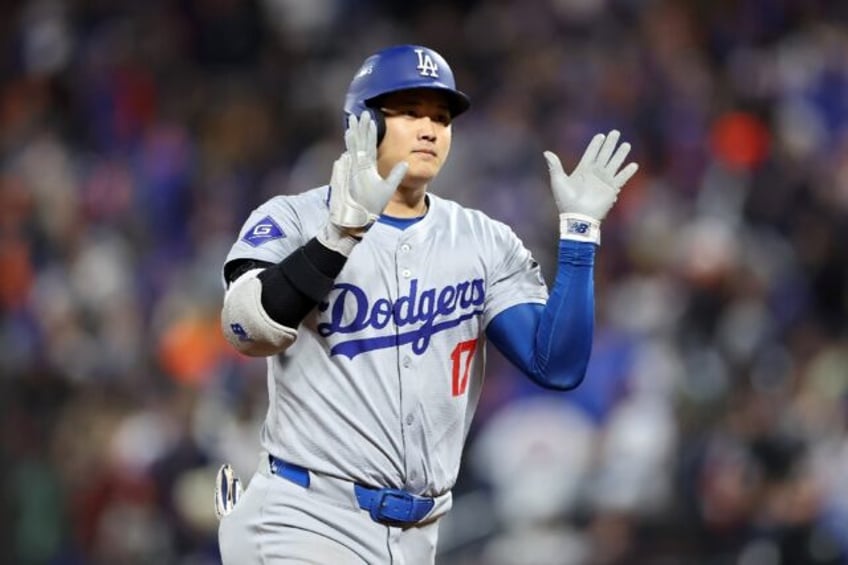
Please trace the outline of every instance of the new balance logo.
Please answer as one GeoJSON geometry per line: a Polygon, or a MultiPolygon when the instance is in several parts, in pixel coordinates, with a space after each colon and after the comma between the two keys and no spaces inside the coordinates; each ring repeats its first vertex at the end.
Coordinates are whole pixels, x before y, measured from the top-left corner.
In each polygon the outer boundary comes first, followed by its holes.
{"type": "Polygon", "coordinates": [[[416,68],[418,69],[421,76],[436,78],[438,78],[438,65],[433,60],[429,53],[426,52],[422,49],[415,49],[418,59],[418,64],[416,68]]]}
{"type": "Polygon", "coordinates": [[[588,223],[576,221],[569,225],[569,230],[570,232],[584,235],[588,233],[590,226],[588,223]]]}

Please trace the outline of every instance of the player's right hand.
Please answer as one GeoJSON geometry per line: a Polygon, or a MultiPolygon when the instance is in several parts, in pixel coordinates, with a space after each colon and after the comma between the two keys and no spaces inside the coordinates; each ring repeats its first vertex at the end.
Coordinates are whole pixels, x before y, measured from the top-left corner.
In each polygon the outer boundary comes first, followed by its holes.
{"type": "Polygon", "coordinates": [[[370,113],[365,110],[360,117],[350,116],[345,136],[346,152],[335,162],[331,179],[330,212],[330,222],[339,228],[351,230],[366,229],[378,219],[405,175],[409,164],[405,162],[398,163],[384,180],[380,175],[377,166],[377,129],[370,113]]]}

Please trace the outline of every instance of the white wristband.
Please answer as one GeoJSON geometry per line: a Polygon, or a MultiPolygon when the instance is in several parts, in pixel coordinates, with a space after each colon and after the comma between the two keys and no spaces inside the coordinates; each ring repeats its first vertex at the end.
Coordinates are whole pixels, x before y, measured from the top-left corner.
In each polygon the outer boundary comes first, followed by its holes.
{"type": "Polygon", "coordinates": [[[560,238],[564,239],[588,242],[600,245],[600,221],[585,215],[569,213],[560,213],[560,238]]]}

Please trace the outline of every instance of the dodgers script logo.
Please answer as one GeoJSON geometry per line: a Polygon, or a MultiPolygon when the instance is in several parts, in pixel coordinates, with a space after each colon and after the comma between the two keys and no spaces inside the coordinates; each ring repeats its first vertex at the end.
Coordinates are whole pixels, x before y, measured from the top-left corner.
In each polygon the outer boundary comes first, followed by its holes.
{"type": "Polygon", "coordinates": [[[321,303],[318,307],[320,311],[329,314],[329,321],[317,324],[318,334],[325,338],[338,334],[352,334],[369,329],[380,330],[387,329],[384,335],[340,341],[331,348],[330,355],[344,355],[351,359],[360,353],[412,343],[413,352],[419,355],[426,351],[433,335],[459,325],[465,321],[483,313],[482,307],[485,300],[485,287],[483,279],[476,279],[441,288],[430,288],[419,292],[417,279],[411,279],[409,295],[398,298],[394,303],[386,298],[378,298],[372,302],[362,288],[348,283],[337,283],[333,289],[338,292],[330,302],[321,303]],[[397,328],[387,327],[393,320],[397,328]],[[346,307],[350,311],[345,315],[346,307]]]}

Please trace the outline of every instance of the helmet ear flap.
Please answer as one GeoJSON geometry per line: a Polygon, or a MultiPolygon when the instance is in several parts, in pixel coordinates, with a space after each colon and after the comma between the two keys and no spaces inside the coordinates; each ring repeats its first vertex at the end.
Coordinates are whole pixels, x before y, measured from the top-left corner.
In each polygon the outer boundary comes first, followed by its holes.
{"type": "Polygon", "coordinates": [[[382,111],[378,109],[372,108],[368,108],[369,111],[376,126],[377,130],[377,148],[381,144],[386,132],[386,128],[385,117],[382,111]]]}

